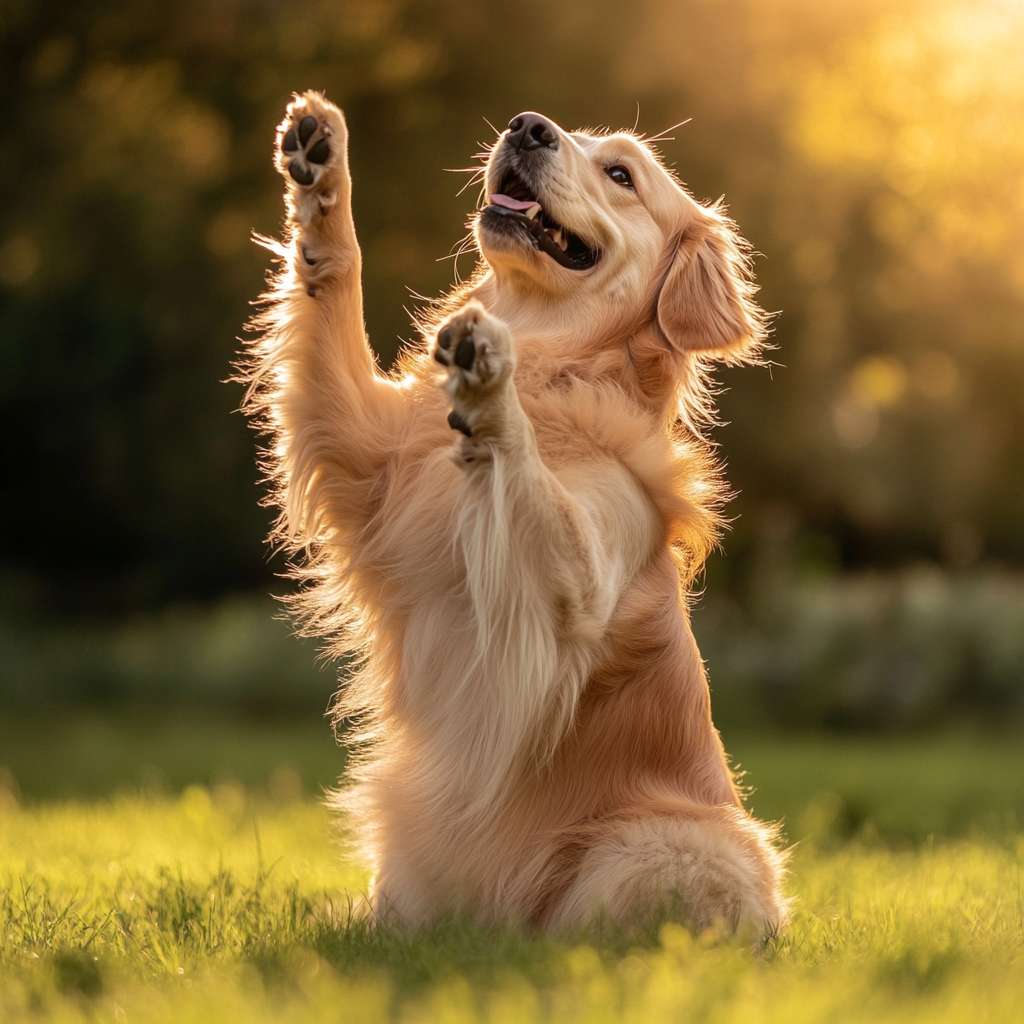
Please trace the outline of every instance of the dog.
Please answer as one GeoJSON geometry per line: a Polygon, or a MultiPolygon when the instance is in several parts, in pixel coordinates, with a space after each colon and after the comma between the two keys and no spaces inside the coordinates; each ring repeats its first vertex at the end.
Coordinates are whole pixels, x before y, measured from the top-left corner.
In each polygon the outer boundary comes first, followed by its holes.
{"type": "Polygon", "coordinates": [[[300,558],[298,608],[306,629],[358,663],[336,700],[353,748],[348,784],[333,796],[373,867],[372,912],[415,927],[450,914],[567,932],[601,921],[644,925],[671,915],[698,931],[713,926],[769,938],[785,923],[784,855],[775,829],[746,813],[712,718],[705,670],[690,628],[687,589],[719,534],[724,486],[701,429],[713,414],[706,371],[712,361],[755,361],[765,344],[767,316],[756,306],[748,247],[720,206],[699,204],[637,135],[568,132],[532,111],[515,117],[485,157],[485,202],[470,221],[480,257],[475,274],[420,317],[421,344],[406,348],[391,374],[380,371],[365,337],[345,119],[321,94],[295,95],[277,132],[276,165],[286,181],[284,239],[261,239],[279,258],[247,357],[247,410],[271,437],[264,457],[279,515],[275,537],[300,558]]]}

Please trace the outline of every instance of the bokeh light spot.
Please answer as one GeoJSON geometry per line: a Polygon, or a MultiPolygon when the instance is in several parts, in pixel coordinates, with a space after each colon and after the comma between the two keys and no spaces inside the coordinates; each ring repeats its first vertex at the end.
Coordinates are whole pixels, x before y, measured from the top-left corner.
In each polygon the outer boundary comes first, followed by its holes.
{"type": "Polygon", "coordinates": [[[872,405],[882,408],[888,408],[896,404],[904,394],[907,384],[907,373],[902,364],[894,358],[886,356],[878,356],[865,359],[856,366],[851,375],[851,387],[854,395],[866,405],[872,405]]]}
{"type": "Polygon", "coordinates": [[[19,235],[9,239],[0,249],[0,282],[10,287],[17,287],[27,284],[35,275],[39,267],[41,256],[38,244],[29,235],[19,235]]]}

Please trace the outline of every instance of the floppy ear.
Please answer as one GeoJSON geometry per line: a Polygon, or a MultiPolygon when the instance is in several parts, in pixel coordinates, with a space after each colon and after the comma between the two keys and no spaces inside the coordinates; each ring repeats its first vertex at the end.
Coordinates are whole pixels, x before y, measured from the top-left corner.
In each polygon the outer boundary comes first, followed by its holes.
{"type": "Polygon", "coordinates": [[[698,214],[682,233],[657,302],[657,323],[670,345],[678,349],[704,353],[731,361],[756,357],[766,336],[766,314],[752,301],[756,288],[752,280],[748,245],[737,233],[731,221],[713,209],[699,208],[698,214]]]}

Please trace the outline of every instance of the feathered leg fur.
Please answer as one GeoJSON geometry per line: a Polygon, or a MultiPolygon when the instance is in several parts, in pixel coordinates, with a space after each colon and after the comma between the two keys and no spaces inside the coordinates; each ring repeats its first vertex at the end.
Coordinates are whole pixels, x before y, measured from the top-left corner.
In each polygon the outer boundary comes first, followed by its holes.
{"type": "Polygon", "coordinates": [[[257,413],[275,438],[271,469],[279,487],[283,535],[296,546],[312,542],[344,543],[364,527],[372,512],[381,470],[407,417],[406,405],[390,381],[378,371],[364,332],[361,284],[361,258],[351,211],[351,184],[347,158],[347,129],[340,111],[317,94],[309,92],[290,103],[278,131],[277,164],[287,180],[284,243],[267,243],[283,262],[266,310],[256,321],[266,332],[252,353],[248,411],[257,413]]]}

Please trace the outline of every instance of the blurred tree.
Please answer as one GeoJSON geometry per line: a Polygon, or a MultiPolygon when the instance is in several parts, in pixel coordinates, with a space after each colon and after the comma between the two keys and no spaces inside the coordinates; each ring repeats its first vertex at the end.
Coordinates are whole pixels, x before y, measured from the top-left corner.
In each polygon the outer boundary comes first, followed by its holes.
{"type": "Polygon", "coordinates": [[[994,0],[813,3],[809,0],[646,0],[627,6],[600,0],[507,4],[435,0],[184,0],[172,5],[135,0],[9,0],[0,14],[0,426],[5,446],[0,553],[5,601],[11,608],[107,612],[266,584],[275,565],[262,557],[267,517],[258,507],[252,438],[238,415],[239,388],[221,384],[268,261],[246,238],[251,228],[274,234],[280,219],[279,187],[268,160],[273,129],[292,89],[321,88],[346,108],[352,129],[356,216],[366,254],[367,326],[385,363],[408,335],[408,290],[430,296],[453,280],[453,252],[476,196],[441,169],[464,166],[492,134],[521,109],[542,109],[567,126],[634,123],[651,133],[693,116],[663,148],[700,198],[725,194],[744,231],[766,258],[757,262],[765,306],[777,310],[778,369],[727,371],[722,442],[741,513],[725,575],[743,577],[761,537],[787,533],[804,560],[835,565],[932,557],[963,565],[984,556],[1024,560],[1024,269],[1019,242],[1024,212],[1021,141],[1023,16],[1019,5],[994,0]]]}

